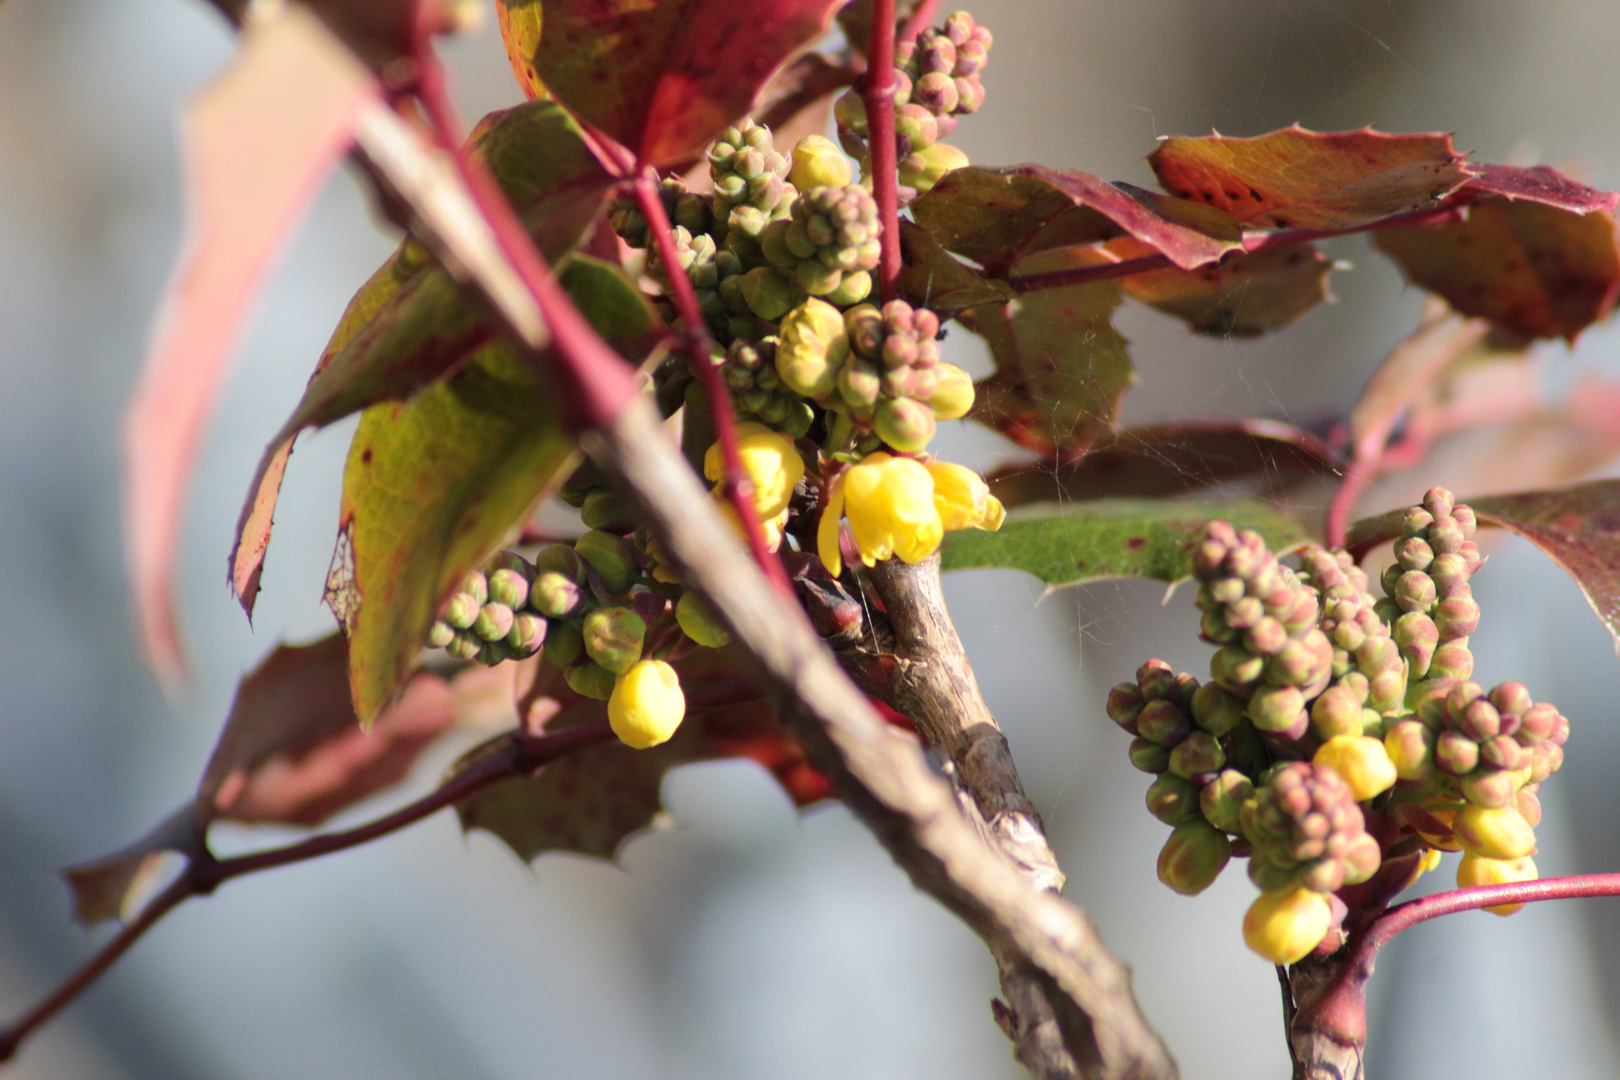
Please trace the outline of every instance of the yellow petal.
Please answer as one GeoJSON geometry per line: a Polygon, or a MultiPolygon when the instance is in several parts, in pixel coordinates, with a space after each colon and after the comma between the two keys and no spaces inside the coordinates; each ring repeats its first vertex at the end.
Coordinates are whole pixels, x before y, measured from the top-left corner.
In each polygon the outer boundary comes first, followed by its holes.
{"type": "Polygon", "coordinates": [[[827,500],[822,510],[817,532],[817,547],[819,556],[824,566],[835,579],[841,575],[842,564],[839,543],[839,523],[844,511],[845,497],[843,487],[843,477],[840,473],[834,477],[829,486],[827,500]]]}

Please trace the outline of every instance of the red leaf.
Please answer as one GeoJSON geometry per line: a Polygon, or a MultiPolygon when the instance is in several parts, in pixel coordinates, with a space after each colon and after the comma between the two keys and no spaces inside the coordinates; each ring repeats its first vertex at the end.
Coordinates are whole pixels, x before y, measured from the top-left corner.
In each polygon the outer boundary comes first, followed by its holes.
{"type": "MultiPolygon", "coordinates": [[[[1219,263],[1190,270],[1172,268],[1129,275],[1119,280],[1126,295],[1186,321],[1195,332],[1224,337],[1253,337],[1290,324],[1328,296],[1327,278],[1334,265],[1311,244],[1292,244],[1230,256],[1219,263]]],[[[1106,246],[1123,261],[1152,253],[1152,248],[1132,238],[1120,238],[1106,246]]]]}
{"type": "MultiPolygon", "coordinates": [[[[1536,544],[1572,577],[1607,630],[1620,643],[1620,480],[1607,479],[1551,491],[1535,491],[1462,500],[1474,510],[1481,524],[1506,528],[1536,544]]],[[[1403,509],[1358,522],[1351,528],[1346,547],[1359,558],[1376,545],[1399,537],[1403,509]]]]}
{"type": "Polygon", "coordinates": [[[1057,466],[1044,463],[1006,465],[985,477],[993,493],[1008,507],[1034,502],[1180,496],[1234,480],[1259,478],[1270,484],[1335,474],[1341,462],[1316,436],[1290,425],[1270,420],[1171,423],[1123,429],[1104,436],[1078,460],[1057,466]]]}
{"type": "Polygon", "coordinates": [[[1439,295],[1464,315],[1486,318],[1499,327],[1523,338],[1562,337],[1572,342],[1586,327],[1610,314],[1620,293],[1620,258],[1614,217],[1605,210],[1579,214],[1545,202],[1490,196],[1471,204],[1465,221],[1429,227],[1382,230],[1374,237],[1375,245],[1395,260],[1412,282],[1439,295]]]}
{"type": "Polygon", "coordinates": [[[643,164],[666,165],[694,156],[726,126],[747,113],[757,92],[789,57],[826,31],[839,0],[566,0],[553,0],[545,5],[545,26],[534,61],[543,84],[573,111],[633,151],[643,164]]]}
{"type": "Polygon", "coordinates": [[[1229,215],[1192,202],[1105,181],[1087,173],[1027,164],[1000,168],[969,167],[952,171],[910,206],[913,218],[947,249],[979,262],[992,275],[1006,274],[1019,260],[1048,251],[1130,235],[1164,254],[1179,267],[1190,268],[1209,263],[1241,247],[1241,228],[1229,215]]]}
{"type": "Polygon", "coordinates": [[[1463,188],[1464,193],[1505,196],[1510,199],[1533,201],[1577,213],[1589,213],[1598,209],[1614,213],[1620,201],[1620,192],[1603,192],[1578,183],[1547,166],[1521,167],[1498,165],[1476,166],[1479,171],[1463,188]]]}
{"type": "Polygon", "coordinates": [[[187,107],[182,123],[189,210],[187,249],[162,301],[140,384],[125,423],[125,510],[129,560],[141,644],[159,678],[173,683],[185,666],[172,604],[172,562],[191,469],[243,318],[266,269],[287,232],[346,149],[361,109],[377,100],[372,75],[305,8],[290,4],[281,16],[251,25],[235,63],[187,107]]]}
{"type": "Polygon", "coordinates": [[[1368,129],[1321,134],[1296,126],[1249,138],[1218,136],[1166,138],[1148,159],[1162,186],[1173,194],[1220,208],[1243,221],[1283,228],[1332,229],[1355,228],[1395,214],[1431,207],[1474,175],[1445,134],[1392,135],[1368,129]]]}

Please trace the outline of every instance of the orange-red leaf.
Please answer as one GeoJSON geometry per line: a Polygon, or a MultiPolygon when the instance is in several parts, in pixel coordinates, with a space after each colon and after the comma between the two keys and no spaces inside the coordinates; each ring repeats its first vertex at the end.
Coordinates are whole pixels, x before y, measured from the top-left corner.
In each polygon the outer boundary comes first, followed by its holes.
{"type": "Polygon", "coordinates": [[[528,98],[533,99],[547,96],[546,89],[535,68],[533,60],[540,43],[543,13],[541,0],[496,0],[497,19],[505,51],[515,77],[528,98]]]}
{"type": "Polygon", "coordinates": [[[628,148],[644,164],[665,165],[691,158],[728,125],[747,113],[758,91],[790,56],[823,34],[841,0],[560,0],[550,0],[545,7],[545,29],[533,61],[545,86],[578,115],[628,148]]]}
{"type": "Polygon", "coordinates": [[[125,429],[125,513],[129,563],[141,642],[149,662],[166,683],[179,679],[185,664],[172,604],[172,563],[191,469],[245,312],[282,240],[347,147],[360,110],[377,96],[372,75],[305,8],[289,4],[282,15],[255,23],[245,34],[242,52],[228,70],[189,104],[181,124],[188,189],[188,236],[185,253],[164,298],[125,429]]]}
{"type": "Polygon", "coordinates": [[[1294,126],[1258,136],[1240,139],[1221,135],[1165,138],[1148,160],[1163,187],[1172,194],[1222,209],[1245,222],[1281,228],[1333,229],[1354,228],[1397,214],[1432,206],[1470,179],[1473,174],[1446,134],[1389,135],[1366,128],[1354,131],[1321,133],[1294,126]]]}

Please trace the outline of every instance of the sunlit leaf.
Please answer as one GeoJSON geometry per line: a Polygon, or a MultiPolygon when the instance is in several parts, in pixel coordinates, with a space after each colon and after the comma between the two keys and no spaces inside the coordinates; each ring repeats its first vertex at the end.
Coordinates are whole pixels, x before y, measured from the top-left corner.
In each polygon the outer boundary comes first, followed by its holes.
{"type": "Polygon", "coordinates": [[[140,642],[147,659],[162,680],[173,683],[185,666],[172,604],[172,563],[192,467],[244,317],[272,259],[333,166],[343,157],[361,109],[377,97],[372,74],[304,7],[289,4],[281,14],[256,21],[244,34],[242,51],[227,70],[188,105],[181,121],[188,195],[186,251],[161,304],[139,384],[126,419],[124,496],[127,549],[140,642]]]}
{"type": "Polygon", "coordinates": [[[901,228],[903,263],[901,285],[906,298],[913,304],[944,313],[984,304],[1003,304],[1014,297],[1014,291],[1003,283],[997,284],[951,256],[926,230],[902,219],[901,228]]]}
{"type": "Polygon", "coordinates": [[[504,48],[515,77],[526,95],[531,99],[548,96],[534,65],[533,58],[539,46],[542,23],[542,0],[496,0],[497,20],[504,48]]]}
{"type": "Polygon", "coordinates": [[[996,533],[969,530],[947,533],[942,549],[942,571],[988,568],[1022,570],[1051,587],[1075,585],[1110,578],[1139,578],[1173,583],[1191,576],[1193,550],[1207,522],[1214,519],[1226,520],[1237,528],[1259,531],[1273,551],[1287,550],[1308,540],[1295,520],[1261,503],[1237,501],[1168,501],[1119,499],[1069,504],[1059,508],[1029,508],[1010,517],[996,533]]]}
{"type": "MultiPolygon", "coordinates": [[[[1121,297],[1114,280],[1039,290],[1002,305],[982,305],[959,314],[962,324],[987,340],[997,368],[990,377],[976,384],[977,398],[971,417],[1040,453],[1068,453],[1088,446],[1112,429],[1122,395],[1134,379],[1125,339],[1112,327],[1111,316],[1121,297]]],[[[1043,271],[1091,263],[1097,256],[1086,249],[1070,249],[1027,260],[1043,271]]]]}
{"type": "Polygon", "coordinates": [[[1526,338],[1563,338],[1573,341],[1583,329],[1611,314],[1620,291],[1620,251],[1616,245],[1616,222],[1607,210],[1577,213],[1540,201],[1489,196],[1471,204],[1464,221],[1428,227],[1384,230],[1374,236],[1376,247],[1393,258],[1413,283],[1438,294],[1463,314],[1485,318],[1504,330],[1526,338]]]}
{"type": "Polygon", "coordinates": [[[546,88],[584,119],[624,145],[644,164],[667,165],[694,156],[724,128],[748,112],[757,92],[789,57],[824,33],[840,0],[756,0],[742,5],[732,0],[550,0],[545,6],[545,29],[533,61],[546,88]]]}
{"type": "Polygon", "coordinates": [[[1287,424],[1267,419],[1164,424],[1121,429],[1105,435],[1077,460],[1059,465],[1036,463],[1006,466],[985,477],[992,491],[1008,508],[1034,502],[1080,502],[1109,498],[1160,497],[1189,494],[1218,484],[1253,479],[1271,487],[1314,476],[1332,476],[1340,465],[1332,451],[1313,435],[1287,424]]]}
{"type": "MultiPolygon", "coordinates": [[[[1573,579],[1604,626],[1620,645],[1620,480],[1605,479],[1562,489],[1460,499],[1474,510],[1480,524],[1506,528],[1527,539],[1547,554],[1573,579]]],[[[1359,521],[1349,530],[1346,547],[1359,558],[1377,545],[1400,537],[1403,509],[1359,521]]]]}
{"type": "Polygon", "coordinates": [[[1087,173],[1029,164],[998,168],[968,167],[952,171],[909,206],[914,219],[947,249],[977,262],[993,275],[1003,275],[1022,259],[1047,251],[1129,235],[1163,253],[1179,267],[1190,268],[1209,263],[1240,247],[1240,225],[1228,215],[1193,202],[1104,181],[1087,173]]]}
{"type": "Polygon", "coordinates": [[[1396,214],[1434,206],[1473,175],[1447,134],[1387,134],[1367,128],[1343,132],[1312,132],[1297,125],[1248,139],[1220,135],[1165,138],[1148,160],[1163,187],[1172,194],[1222,209],[1245,222],[1281,228],[1331,229],[1356,228],[1396,214]]]}
{"type": "MultiPolygon", "coordinates": [[[[327,344],[300,404],[269,445],[259,465],[239,521],[237,545],[231,557],[231,585],[251,616],[281,481],[294,438],[303,428],[322,426],[380,401],[403,399],[462,364],[491,333],[479,309],[420,245],[408,239],[356,294],[327,344]]],[[[555,265],[576,247],[596,219],[613,181],[587,147],[577,122],[555,103],[539,101],[486,116],[470,138],[528,227],[543,255],[555,265]]]]}
{"type": "MultiPolygon", "coordinates": [[[[574,448],[532,366],[503,339],[484,346],[458,373],[403,401],[367,408],[352,442],[345,471],[338,550],[327,586],[327,601],[349,633],[351,687],[358,716],[368,723],[397,692],[423,643],[440,600],[499,545],[508,532],[563,475],[574,458],[574,448]]],[[[656,338],[658,323],[647,303],[617,268],[585,256],[575,256],[561,278],[575,303],[613,347],[634,360],[646,355],[656,338]]]]}

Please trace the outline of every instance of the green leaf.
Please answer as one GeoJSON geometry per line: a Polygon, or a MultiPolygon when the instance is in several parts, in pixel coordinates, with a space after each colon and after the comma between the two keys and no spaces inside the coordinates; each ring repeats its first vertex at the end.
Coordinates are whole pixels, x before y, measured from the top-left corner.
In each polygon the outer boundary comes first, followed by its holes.
{"type": "MultiPolygon", "coordinates": [[[[576,453],[532,367],[504,339],[484,346],[461,371],[404,401],[367,408],[352,443],[345,472],[338,544],[327,586],[327,602],[346,629],[350,647],[350,682],[356,712],[366,724],[395,696],[423,643],[439,603],[468,572],[480,564],[570,468],[576,453]]],[[[594,326],[622,354],[640,360],[655,341],[659,324],[646,301],[616,266],[577,255],[562,276],[564,287],[594,326]]]]}
{"type": "MultiPolygon", "coordinates": [[[[988,341],[997,371],[976,385],[977,398],[970,417],[1006,435],[1020,445],[1044,454],[1068,454],[1087,447],[1112,429],[1122,396],[1134,379],[1125,339],[1114,329],[1110,317],[1120,301],[1120,290],[1113,280],[1041,290],[1000,305],[984,305],[959,313],[959,322],[988,341]]],[[[1054,252],[1026,261],[1044,271],[1091,264],[1096,254],[1082,248],[1054,252]]]]}
{"type": "Polygon", "coordinates": [[[1289,424],[1268,420],[1169,423],[1128,428],[1109,433],[1076,460],[1057,465],[1041,462],[1006,465],[985,477],[992,493],[1008,508],[1035,502],[1080,502],[1108,498],[1161,498],[1187,494],[1219,484],[1256,478],[1269,486],[1337,473],[1341,463],[1331,450],[1313,435],[1289,424]]]}
{"type": "Polygon", "coordinates": [[[1292,518],[1260,503],[1244,501],[1164,501],[1119,499],[1032,509],[1010,516],[997,533],[966,530],[947,534],[942,549],[942,571],[993,568],[1024,570],[1052,588],[1106,579],[1128,577],[1175,583],[1192,575],[1192,550],[1208,521],[1223,518],[1239,529],[1259,531],[1273,551],[1285,551],[1306,542],[1308,537],[1292,518]]]}
{"type": "MultiPolygon", "coordinates": [[[[1194,332],[1223,337],[1253,337],[1290,324],[1328,296],[1327,278],[1334,265],[1312,245],[1296,244],[1232,256],[1218,264],[1192,270],[1168,269],[1130,275],[1119,280],[1126,295],[1185,321],[1194,332]]],[[[1150,247],[1126,238],[1109,244],[1107,248],[1123,260],[1153,253],[1150,247]]]]}
{"type": "MultiPolygon", "coordinates": [[[[463,363],[491,333],[478,308],[420,244],[407,238],[393,257],[364,284],[344,313],[297,408],[271,442],[259,464],[239,520],[236,546],[231,557],[231,585],[251,617],[282,479],[295,436],[304,428],[323,426],[377,402],[404,399],[463,363]]],[[[487,115],[470,137],[545,255],[555,265],[572,252],[597,218],[613,182],[585,142],[579,124],[555,103],[539,101],[487,115]]]]}
{"type": "Polygon", "coordinates": [[[669,165],[696,156],[720,131],[747,113],[758,91],[787,59],[826,31],[840,0],[561,0],[547,0],[544,6],[545,29],[533,61],[543,84],[575,113],[625,146],[642,165],[669,165]]]}
{"type": "Polygon", "coordinates": [[[1165,138],[1148,160],[1163,187],[1172,194],[1226,211],[1241,221],[1280,228],[1333,229],[1356,228],[1399,213],[1435,206],[1474,175],[1446,134],[1387,134],[1368,129],[1320,134],[1296,125],[1252,138],[1234,138],[1221,135],[1165,138]]]}
{"type": "Polygon", "coordinates": [[[1015,295],[1010,287],[990,280],[954,258],[926,231],[906,220],[900,220],[903,249],[902,290],[912,304],[929,308],[943,315],[983,304],[1004,304],[1015,295]]]}
{"type": "Polygon", "coordinates": [[[1486,197],[1472,204],[1464,221],[1429,227],[1383,230],[1373,238],[1377,248],[1395,260],[1412,283],[1438,294],[1462,314],[1486,318],[1498,327],[1523,338],[1564,338],[1572,343],[1582,330],[1611,313],[1620,294],[1620,251],[1617,247],[1615,218],[1606,210],[1582,214],[1526,198],[1486,197]]]}
{"type": "Polygon", "coordinates": [[[1190,268],[1210,263],[1241,247],[1241,228],[1229,215],[1197,203],[1102,180],[1090,174],[1033,164],[998,168],[969,167],[951,171],[909,207],[915,221],[947,249],[979,263],[992,275],[1006,274],[1018,261],[1043,252],[1130,236],[1165,254],[1177,266],[1190,268]]]}
{"type": "MultiPolygon", "coordinates": [[[[1606,479],[1562,489],[1478,497],[1460,500],[1473,509],[1480,524],[1505,528],[1533,542],[1573,578],[1601,622],[1620,646],[1620,480],[1606,479]]],[[[1349,531],[1346,547],[1358,560],[1376,545],[1399,538],[1405,508],[1356,522],[1349,531]]]]}

